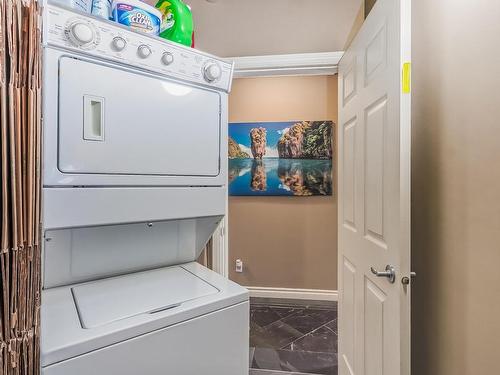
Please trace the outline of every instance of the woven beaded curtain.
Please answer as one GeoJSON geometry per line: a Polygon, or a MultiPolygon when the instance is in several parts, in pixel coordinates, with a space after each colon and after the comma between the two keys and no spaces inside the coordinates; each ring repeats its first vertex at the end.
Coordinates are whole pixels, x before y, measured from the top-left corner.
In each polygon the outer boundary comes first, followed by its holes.
{"type": "Polygon", "coordinates": [[[1,203],[0,283],[1,287],[0,302],[0,375],[39,374],[40,263],[40,186],[41,124],[40,67],[41,43],[40,24],[41,20],[40,9],[36,0],[0,0],[0,92],[1,160],[0,168],[1,180],[1,203]]]}

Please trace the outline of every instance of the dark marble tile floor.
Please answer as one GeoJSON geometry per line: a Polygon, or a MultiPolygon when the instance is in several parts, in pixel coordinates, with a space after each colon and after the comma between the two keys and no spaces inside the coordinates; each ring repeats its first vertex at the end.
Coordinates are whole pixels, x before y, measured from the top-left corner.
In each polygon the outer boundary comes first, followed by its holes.
{"type": "Polygon", "coordinates": [[[299,375],[304,374],[327,375],[337,375],[337,308],[336,303],[330,302],[297,301],[267,300],[252,299],[250,311],[250,375],[299,375]]]}

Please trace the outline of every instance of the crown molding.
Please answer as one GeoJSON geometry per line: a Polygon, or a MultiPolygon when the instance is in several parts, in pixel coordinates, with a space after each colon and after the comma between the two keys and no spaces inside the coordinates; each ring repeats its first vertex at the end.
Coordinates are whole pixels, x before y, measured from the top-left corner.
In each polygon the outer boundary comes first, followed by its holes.
{"type": "Polygon", "coordinates": [[[343,51],[337,52],[310,53],[298,54],[273,55],[255,56],[248,56],[227,58],[227,60],[235,63],[234,78],[256,77],[277,76],[302,75],[333,75],[337,73],[338,64],[343,55],[343,51]]]}

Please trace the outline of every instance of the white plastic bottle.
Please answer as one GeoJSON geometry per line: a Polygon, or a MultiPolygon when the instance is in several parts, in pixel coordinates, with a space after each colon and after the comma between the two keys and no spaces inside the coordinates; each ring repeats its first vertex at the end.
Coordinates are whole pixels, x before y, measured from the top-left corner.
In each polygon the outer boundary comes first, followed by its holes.
{"type": "Polygon", "coordinates": [[[86,13],[91,13],[92,5],[92,0],[56,0],[56,2],[79,11],[86,13]]]}
{"type": "Polygon", "coordinates": [[[92,8],[91,12],[92,14],[105,19],[109,19],[111,18],[111,14],[112,0],[93,0],[92,3],[92,8]]]}

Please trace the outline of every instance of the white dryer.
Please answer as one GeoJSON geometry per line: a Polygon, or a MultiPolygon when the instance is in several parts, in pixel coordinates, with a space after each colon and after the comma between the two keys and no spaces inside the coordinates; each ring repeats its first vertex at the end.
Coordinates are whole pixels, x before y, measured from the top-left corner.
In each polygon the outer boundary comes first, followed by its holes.
{"type": "Polygon", "coordinates": [[[213,56],[153,37],[133,32],[119,25],[48,3],[44,10],[43,111],[43,229],[44,233],[41,326],[41,354],[43,375],[173,374],[239,375],[248,374],[248,291],[194,261],[225,214],[227,194],[227,98],[232,77],[232,65],[213,56]]]}

